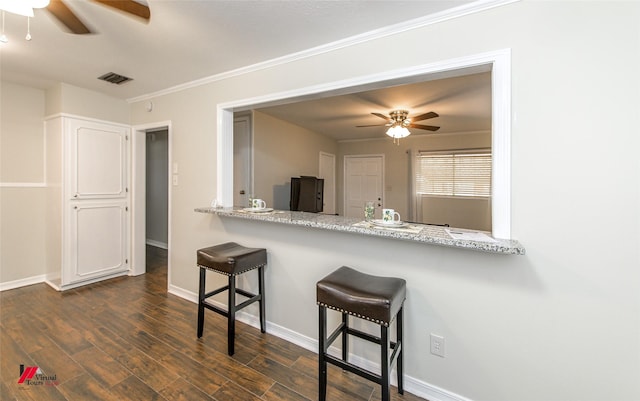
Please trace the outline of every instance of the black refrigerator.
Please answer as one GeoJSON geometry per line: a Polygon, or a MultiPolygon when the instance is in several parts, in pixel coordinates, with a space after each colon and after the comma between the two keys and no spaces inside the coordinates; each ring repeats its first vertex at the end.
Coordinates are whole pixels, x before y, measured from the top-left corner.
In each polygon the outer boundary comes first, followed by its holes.
{"type": "Polygon", "coordinates": [[[323,211],[323,200],[324,180],[322,179],[310,176],[303,176],[299,177],[291,177],[290,211],[301,211],[318,213],[323,211]]]}

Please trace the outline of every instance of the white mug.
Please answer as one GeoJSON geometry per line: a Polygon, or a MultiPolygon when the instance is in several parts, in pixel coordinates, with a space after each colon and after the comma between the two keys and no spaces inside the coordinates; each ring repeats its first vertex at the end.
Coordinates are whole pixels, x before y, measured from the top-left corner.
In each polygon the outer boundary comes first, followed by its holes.
{"type": "Polygon", "coordinates": [[[255,198],[257,199],[252,199],[252,208],[257,209],[262,209],[266,208],[266,203],[264,200],[255,198]]]}
{"type": "Polygon", "coordinates": [[[385,223],[390,223],[399,222],[401,218],[399,213],[397,212],[393,209],[383,209],[382,212],[382,218],[385,223]]]}

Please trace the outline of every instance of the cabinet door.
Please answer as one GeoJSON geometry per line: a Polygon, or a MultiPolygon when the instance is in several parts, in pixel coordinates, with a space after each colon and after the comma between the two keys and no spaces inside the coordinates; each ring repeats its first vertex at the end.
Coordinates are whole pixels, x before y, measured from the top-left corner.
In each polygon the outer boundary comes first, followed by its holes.
{"type": "Polygon", "coordinates": [[[126,201],[97,202],[81,201],[71,203],[69,239],[69,259],[63,279],[63,284],[68,284],[122,272],[128,269],[127,223],[128,219],[126,201]]]}
{"type": "Polygon", "coordinates": [[[75,199],[122,198],[127,196],[127,171],[128,159],[127,144],[129,129],[124,127],[96,122],[70,119],[68,123],[69,133],[69,163],[69,189],[68,198],[75,199]]]}

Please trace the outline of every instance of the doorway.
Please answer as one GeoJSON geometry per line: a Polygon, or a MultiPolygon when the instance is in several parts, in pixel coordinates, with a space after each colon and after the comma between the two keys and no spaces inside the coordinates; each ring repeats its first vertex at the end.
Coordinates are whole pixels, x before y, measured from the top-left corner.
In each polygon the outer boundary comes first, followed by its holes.
{"type": "Polygon", "coordinates": [[[147,131],[146,138],[145,186],[146,196],[145,209],[146,225],[146,244],[157,248],[168,249],[168,180],[167,173],[169,169],[168,162],[168,132],[166,128],[156,131],[147,131]]]}
{"type": "Polygon", "coordinates": [[[233,184],[233,205],[240,207],[248,207],[249,198],[252,197],[253,191],[252,179],[253,175],[252,164],[252,118],[250,114],[241,114],[234,116],[233,135],[233,161],[234,165],[233,184]]]}
{"type": "MultiPolygon", "coordinates": [[[[164,276],[170,277],[171,267],[171,182],[177,182],[178,174],[178,165],[172,163],[171,134],[171,122],[162,122],[133,127],[132,190],[132,262],[131,275],[138,275],[153,271],[157,273],[158,264],[163,265],[161,271],[164,276]],[[149,265],[146,263],[149,256],[149,265]]],[[[167,278],[167,289],[170,282],[167,278]]]]}

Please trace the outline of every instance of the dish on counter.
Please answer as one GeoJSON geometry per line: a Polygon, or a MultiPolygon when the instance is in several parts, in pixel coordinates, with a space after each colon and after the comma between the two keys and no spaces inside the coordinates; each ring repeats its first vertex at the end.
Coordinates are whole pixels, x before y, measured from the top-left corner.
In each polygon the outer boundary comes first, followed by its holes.
{"type": "Polygon", "coordinates": [[[388,227],[397,228],[408,227],[409,225],[408,223],[401,221],[393,221],[387,222],[381,219],[375,219],[371,221],[373,225],[375,225],[381,227],[388,227]]]}
{"type": "Polygon", "coordinates": [[[249,207],[241,209],[244,211],[254,213],[263,213],[270,212],[274,210],[273,208],[254,208],[249,207]]]}

